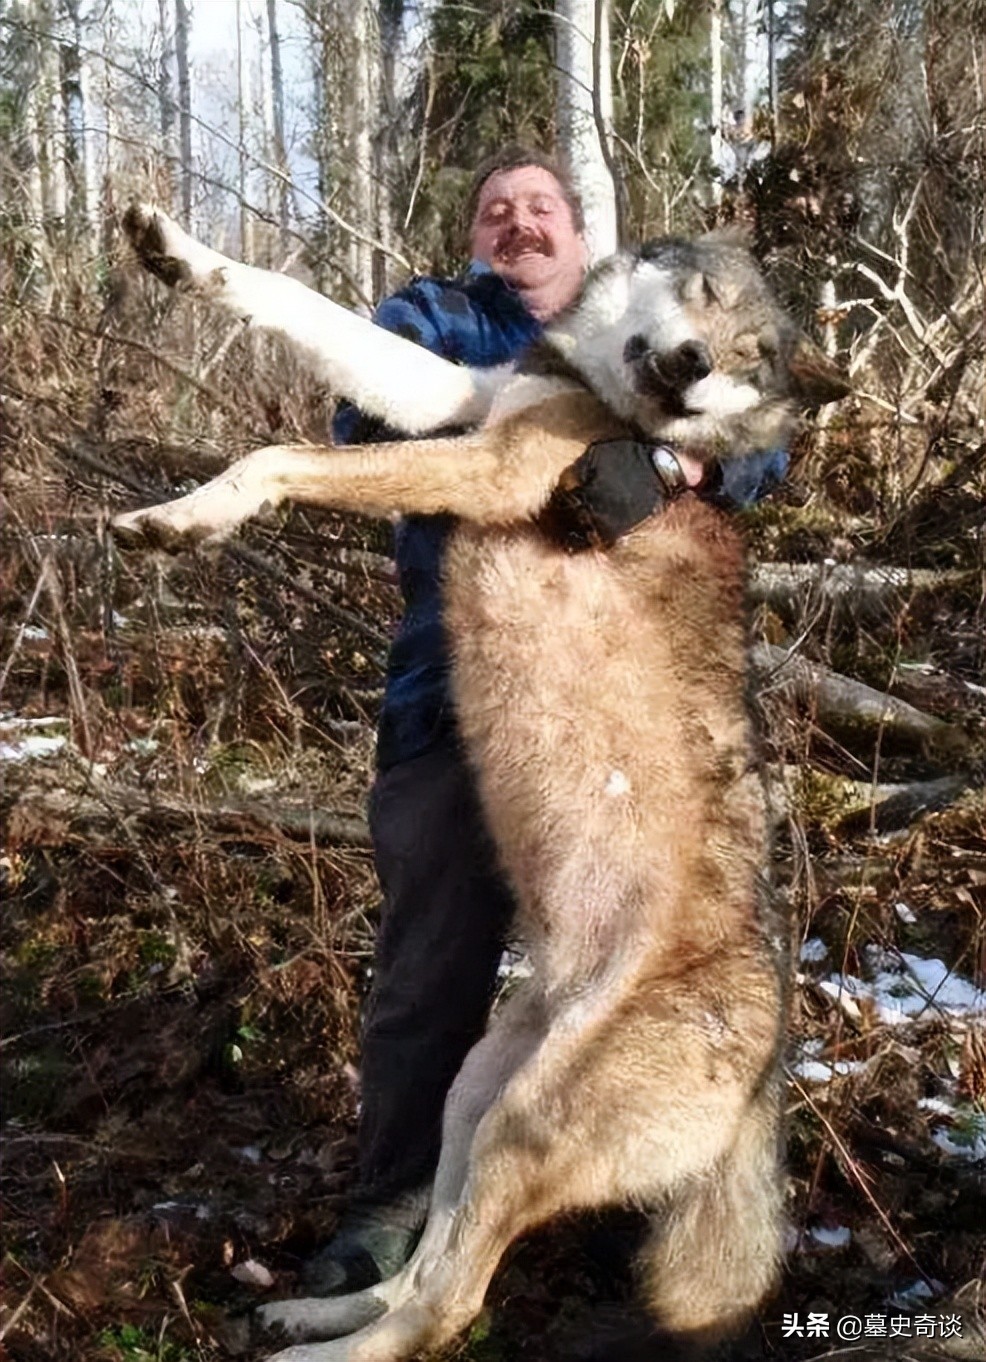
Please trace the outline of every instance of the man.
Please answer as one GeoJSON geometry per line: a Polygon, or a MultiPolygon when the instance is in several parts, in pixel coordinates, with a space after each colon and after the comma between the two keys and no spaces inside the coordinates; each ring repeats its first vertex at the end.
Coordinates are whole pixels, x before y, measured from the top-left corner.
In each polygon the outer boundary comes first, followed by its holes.
{"type": "MultiPolygon", "coordinates": [[[[476,792],[457,742],[448,686],[448,661],[441,621],[439,566],[452,518],[414,516],[396,527],[395,554],[406,610],[391,652],[378,739],[378,771],[370,800],[370,823],[383,899],[372,990],[364,1023],[358,1189],[333,1238],[306,1267],[308,1291],[327,1294],[358,1289],[396,1272],[410,1254],[426,1213],[428,1192],[437,1160],[444,1098],[467,1053],[485,1028],[512,905],[479,811],[476,792]]],[[[455,361],[493,366],[515,358],[579,295],[588,262],[581,205],[565,174],[550,158],[524,147],[508,147],[479,167],[469,201],[471,266],[458,281],[418,280],[379,306],[376,323],[455,361]]],[[[382,438],[382,428],[348,407],[336,418],[335,439],[345,444],[382,438]]],[[[786,454],[744,463],[746,501],[784,472],[786,454]]],[[[691,486],[701,481],[701,465],[680,459],[691,486]]]]}

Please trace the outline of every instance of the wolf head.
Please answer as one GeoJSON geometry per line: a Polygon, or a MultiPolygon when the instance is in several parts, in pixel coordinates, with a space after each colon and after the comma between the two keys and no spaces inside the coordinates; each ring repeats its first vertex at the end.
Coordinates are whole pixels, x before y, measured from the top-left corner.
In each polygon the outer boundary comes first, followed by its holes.
{"type": "Polygon", "coordinates": [[[547,328],[544,338],[614,412],[651,437],[680,443],[713,457],[785,444],[800,407],[833,401],[848,390],[835,368],[786,318],[748,252],[740,246],[711,235],[693,242],[670,238],[651,242],[632,253],[621,253],[602,262],[590,273],[578,301],[547,328]]]}

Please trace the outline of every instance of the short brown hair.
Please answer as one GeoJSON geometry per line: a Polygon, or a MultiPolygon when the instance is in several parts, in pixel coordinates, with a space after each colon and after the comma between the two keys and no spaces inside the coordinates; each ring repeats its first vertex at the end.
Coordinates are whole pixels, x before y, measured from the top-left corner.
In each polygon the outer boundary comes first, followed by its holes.
{"type": "Polygon", "coordinates": [[[482,189],[487,180],[495,174],[529,166],[538,167],[548,172],[555,179],[570,210],[574,228],[580,235],[584,232],[585,222],[582,202],[566,170],[551,155],[518,143],[513,143],[505,146],[482,161],[474,174],[466,204],[467,225],[470,229],[475,219],[482,189]]]}

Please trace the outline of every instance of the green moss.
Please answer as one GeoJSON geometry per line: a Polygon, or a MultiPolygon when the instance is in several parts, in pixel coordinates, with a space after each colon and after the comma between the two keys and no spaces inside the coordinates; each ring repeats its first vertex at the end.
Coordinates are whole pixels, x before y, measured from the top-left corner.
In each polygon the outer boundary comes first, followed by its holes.
{"type": "Polygon", "coordinates": [[[135,1325],[127,1323],[102,1330],[96,1340],[98,1346],[106,1349],[116,1362],[192,1362],[195,1356],[194,1350],[175,1342],[165,1339],[159,1339],[150,1331],[135,1325]]]}

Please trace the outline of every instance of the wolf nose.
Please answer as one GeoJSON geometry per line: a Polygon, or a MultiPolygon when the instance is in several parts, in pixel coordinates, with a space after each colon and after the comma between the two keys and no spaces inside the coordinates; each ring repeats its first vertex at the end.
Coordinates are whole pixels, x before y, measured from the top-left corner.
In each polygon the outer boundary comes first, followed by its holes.
{"type": "Polygon", "coordinates": [[[712,361],[708,350],[705,345],[697,341],[685,341],[664,360],[661,367],[674,386],[684,388],[705,378],[712,372],[712,361]]]}

